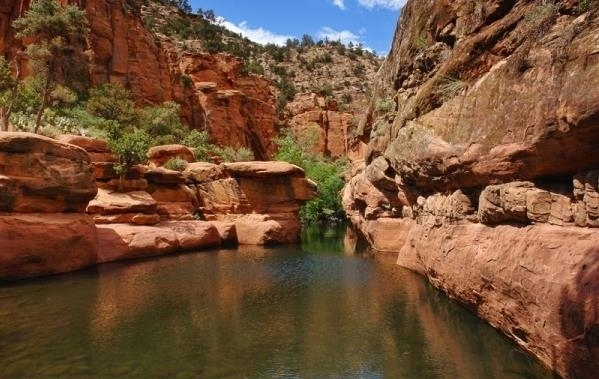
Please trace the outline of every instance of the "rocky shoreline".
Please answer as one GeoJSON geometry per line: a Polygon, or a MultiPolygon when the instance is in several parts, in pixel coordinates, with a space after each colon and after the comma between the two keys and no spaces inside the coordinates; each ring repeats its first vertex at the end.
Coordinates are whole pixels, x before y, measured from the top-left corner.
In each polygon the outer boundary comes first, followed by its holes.
{"type": "Polygon", "coordinates": [[[300,223],[298,214],[301,204],[315,196],[316,187],[297,166],[281,162],[248,162],[217,164],[191,161],[183,172],[178,172],[160,167],[173,155],[193,161],[193,153],[184,146],[172,145],[155,148],[149,152],[150,166],[136,166],[124,180],[127,192],[117,192],[118,178],[113,169],[115,160],[104,141],[78,136],[60,136],[54,139],[28,133],[0,133],[0,244],[3,248],[0,257],[0,279],[4,280],[67,272],[106,262],[209,248],[223,244],[256,244],[293,243],[299,240],[300,223]]]}

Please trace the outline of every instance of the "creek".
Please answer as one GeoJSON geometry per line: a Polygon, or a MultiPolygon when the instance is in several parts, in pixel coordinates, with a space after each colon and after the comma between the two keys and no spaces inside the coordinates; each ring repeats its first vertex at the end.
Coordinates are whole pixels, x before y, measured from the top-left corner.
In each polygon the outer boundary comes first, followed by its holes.
{"type": "Polygon", "coordinates": [[[430,286],[425,279],[367,251],[355,252],[344,239],[344,230],[333,228],[305,228],[302,234],[304,244],[269,248],[244,246],[100,265],[89,270],[43,278],[0,284],[0,378],[37,378],[52,377],[75,378],[154,378],[453,378],[552,378],[551,374],[499,333],[430,286]]]}

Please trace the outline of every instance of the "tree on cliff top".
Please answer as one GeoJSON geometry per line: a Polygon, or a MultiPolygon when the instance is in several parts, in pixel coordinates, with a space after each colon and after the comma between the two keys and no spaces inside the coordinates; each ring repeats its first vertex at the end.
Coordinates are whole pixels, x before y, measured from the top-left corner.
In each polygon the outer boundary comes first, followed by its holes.
{"type": "Polygon", "coordinates": [[[51,94],[58,84],[68,84],[72,85],[82,81],[86,74],[88,60],[83,53],[86,38],[89,32],[88,20],[84,11],[75,6],[67,5],[63,7],[53,0],[37,0],[32,3],[30,8],[24,16],[14,21],[12,26],[18,31],[17,38],[30,38],[35,41],[28,45],[25,53],[29,60],[30,71],[41,79],[42,84],[41,93],[41,102],[36,114],[35,133],[39,131],[43,113],[50,100],[51,94]]]}

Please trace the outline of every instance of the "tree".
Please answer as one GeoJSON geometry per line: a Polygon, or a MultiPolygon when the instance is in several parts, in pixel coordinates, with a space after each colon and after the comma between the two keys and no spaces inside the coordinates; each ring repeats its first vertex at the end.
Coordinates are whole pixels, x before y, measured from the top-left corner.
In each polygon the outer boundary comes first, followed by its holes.
{"type": "Polygon", "coordinates": [[[41,94],[41,102],[36,114],[35,133],[38,133],[43,113],[51,98],[51,94],[57,84],[75,84],[84,74],[79,69],[87,69],[87,60],[83,52],[86,38],[89,32],[88,20],[84,11],[75,6],[67,5],[63,7],[53,0],[35,0],[23,17],[14,21],[13,26],[17,31],[17,38],[31,38],[35,41],[26,47],[26,54],[29,60],[30,71],[41,78],[42,83],[41,94]]]}
{"type": "Polygon", "coordinates": [[[119,191],[124,192],[124,178],[131,167],[136,164],[143,163],[146,161],[146,154],[150,145],[150,138],[145,131],[139,129],[135,129],[131,132],[122,133],[110,133],[109,140],[109,145],[112,152],[118,156],[118,162],[114,166],[115,171],[119,176],[119,191]]]}
{"type": "Polygon", "coordinates": [[[135,104],[129,91],[119,84],[108,83],[89,89],[89,98],[86,104],[86,108],[89,113],[109,121],[114,121],[118,123],[120,127],[125,127],[135,122],[136,116],[135,104]]]}
{"type": "Polygon", "coordinates": [[[17,59],[15,59],[15,69],[16,73],[14,77],[13,76],[12,70],[7,60],[2,55],[0,58],[0,131],[8,131],[9,119],[16,103],[20,77],[20,66],[17,59]]]}

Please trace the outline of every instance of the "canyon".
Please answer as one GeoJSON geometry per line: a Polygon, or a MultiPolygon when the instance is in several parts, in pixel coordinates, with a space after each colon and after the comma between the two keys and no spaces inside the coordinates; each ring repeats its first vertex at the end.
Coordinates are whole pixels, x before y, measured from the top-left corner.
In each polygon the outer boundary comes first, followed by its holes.
{"type": "MultiPolygon", "coordinates": [[[[321,137],[314,149],[332,156],[348,156],[353,164],[342,197],[349,222],[378,253],[397,257],[396,263],[424,275],[434,286],[492,325],[561,376],[568,378],[592,378],[599,369],[599,182],[599,7],[596,1],[539,2],[530,0],[442,1],[407,1],[401,15],[391,50],[373,81],[372,97],[358,122],[338,105],[315,93],[300,94],[283,110],[289,126],[299,131],[316,124],[321,137]]],[[[150,165],[136,167],[124,181],[127,193],[116,192],[118,177],[113,169],[114,158],[104,143],[83,137],[61,136],[56,140],[19,133],[0,134],[0,229],[11,231],[0,235],[0,244],[13,253],[2,255],[0,278],[9,279],[69,271],[104,262],[206,248],[228,243],[257,244],[296,242],[300,226],[297,216],[301,204],[314,196],[316,188],[297,167],[283,163],[194,163],[192,151],[181,145],[160,146],[149,152],[150,165]],[[161,166],[173,155],[190,161],[183,172],[168,171],[161,166]],[[64,250],[69,254],[47,254],[64,250]]],[[[177,41],[157,37],[145,29],[136,2],[90,0],[76,3],[95,15],[91,23],[92,83],[120,82],[130,88],[137,100],[155,103],[173,99],[182,105],[182,116],[193,129],[207,130],[216,144],[250,147],[258,159],[270,159],[275,151],[273,140],[282,127],[275,104],[275,90],[261,75],[243,75],[240,62],[232,56],[179,51],[177,41]]],[[[21,46],[9,28],[10,22],[23,13],[28,1],[0,1],[0,51],[15,57],[21,46]]]]}
{"type": "Polygon", "coordinates": [[[433,285],[490,323],[563,377],[592,378],[599,369],[597,298],[599,294],[597,217],[599,110],[599,21],[596,2],[584,9],[582,2],[488,1],[476,2],[408,1],[401,15],[391,51],[375,79],[374,97],[360,125],[360,140],[369,146],[363,160],[354,162],[351,179],[344,190],[344,206],[351,222],[376,250],[397,255],[397,264],[425,275],[433,285]]]}

